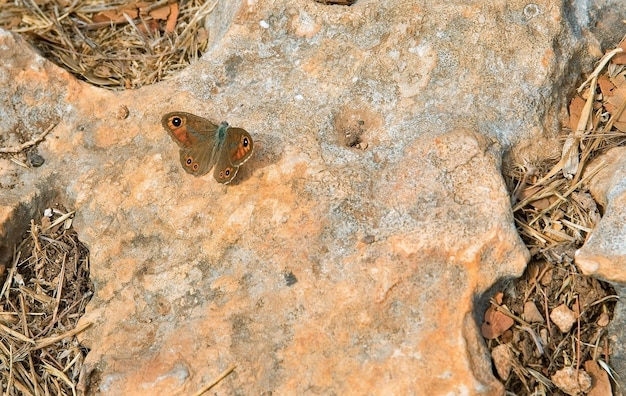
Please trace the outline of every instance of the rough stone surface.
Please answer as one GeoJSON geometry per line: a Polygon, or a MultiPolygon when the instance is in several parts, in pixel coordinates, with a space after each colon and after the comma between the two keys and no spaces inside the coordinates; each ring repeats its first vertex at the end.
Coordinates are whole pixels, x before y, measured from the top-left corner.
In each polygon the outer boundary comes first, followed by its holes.
{"type": "Polygon", "coordinates": [[[500,278],[520,275],[529,256],[515,231],[508,198],[500,173],[501,155],[514,144],[548,139],[556,130],[565,94],[558,87],[577,78],[580,70],[572,67],[572,58],[585,42],[580,36],[587,22],[584,9],[570,10],[559,1],[482,3],[418,1],[359,1],[352,7],[327,6],[311,1],[219,2],[211,21],[211,50],[202,60],[167,82],[130,92],[110,93],[82,84],[27,49],[22,39],[0,31],[0,124],[3,146],[19,143],[21,134],[35,135],[54,122],[59,123],[38,149],[47,162],[40,168],[26,170],[5,159],[0,160],[2,236],[14,237],[25,207],[34,209],[54,196],[78,212],[74,225],[90,248],[95,294],[82,320],[95,323],[80,339],[89,349],[80,390],[89,394],[190,394],[234,363],[238,368],[215,388],[224,394],[317,394],[371,393],[502,394],[502,387],[495,379],[472,311],[481,294],[500,278]],[[159,123],[163,113],[182,110],[248,129],[255,140],[255,152],[231,186],[218,185],[210,175],[196,179],[181,170],[176,147],[159,123]],[[365,146],[346,147],[346,135],[356,130],[365,146]],[[127,118],[119,117],[123,105],[130,111],[127,118]]]}
{"type": "Polygon", "coordinates": [[[591,172],[599,166],[603,167],[590,181],[589,188],[594,198],[603,209],[604,213],[603,217],[583,247],[576,252],[576,263],[583,273],[596,276],[606,280],[621,283],[626,283],[626,246],[624,242],[626,238],[626,187],[626,147],[617,147],[599,157],[588,166],[587,172],[591,172]]]}
{"type": "Polygon", "coordinates": [[[569,366],[557,371],[551,378],[552,382],[562,391],[567,394],[574,396],[589,391],[592,385],[590,376],[584,370],[569,366]]]}
{"type": "MultiPolygon", "coordinates": [[[[594,198],[602,207],[604,214],[583,247],[576,252],[575,262],[583,273],[611,282],[623,302],[626,297],[626,251],[624,242],[626,238],[626,147],[616,147],[597,158],[588,166],[587,172],[592,172],[597,166],[604,166],[589,182],[589,188],[594,198]]],[[[620,373],[626,373],[626,328],[624,324],[626,320],[626,309],[623,303],[618,303],[609,330],[612,335],[612,355],[611,368],[620,373]]]]}
{"type": "Polygon", "coordinates": [[[554,322],[562,333],[567,333],[571,329],[577,318],[576,313],[569,309],[566,305],[563,304],[553,309],[550,315],[550,319],[554,322]]]}

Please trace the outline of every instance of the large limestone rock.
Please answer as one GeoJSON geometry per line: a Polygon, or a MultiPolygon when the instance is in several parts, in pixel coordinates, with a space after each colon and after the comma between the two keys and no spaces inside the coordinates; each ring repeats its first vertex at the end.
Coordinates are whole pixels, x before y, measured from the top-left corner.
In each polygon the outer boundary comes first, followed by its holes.
{"type": "MultiPolygon", "coordinates": [[[[626,248],[624,242],[626,238],[625,222],[626,218],[626,192],[624,179],[626,166],[626,148],[618,147],[595,159],[588,167],[587,171],[591,172],[601,166],[601,170],[590,180],[589,188],[595,199],[603,209],[603,216],[583,247],[576,252],[576,264],[584,274],[596,277],[611,282],[622,300],[626,297],[626,248]]],[[[611,344],[612,353],[611,368],[620,373],[626,373],[626,332],[624,324],[626,320],[626,310],[623,303],[617,303],[615,314],[609,330],[612,335],[611,344]]]]}
{"type": "Polygon", "coordinates": [[[82,320],[95,323],[80,338],[89,349],[80,389],[89,394],[191,394],[233,363],[238,368],[217,386],[223,394],[379,393],[384,394],[502,394],[502,387],[494,378],[476,325],[475,300],[498,279],[520,275],[529,256],[515,231],[508,197],[500,172],[502,154],[514,144],[556,146],[552,139],[565,96],[558,84],[570,82],[580,73],[568,63],[583,44],[584,9],[566,9],[559,1],[487,3],[361,0],[351,7],[327,6],[309,0],[268,2],[219,2],[211,19],[211,50],[198,62],[167,82],[133,91],[110,93],[79,82],[28,49],[22,39],[6,32],[0,33],[0,125],[3,145],[19,142],[18,131],[36,134],[52,123],[59,123],[38,148],[46,162],[42,168],[26,169],[0,159],[0,235],[14,239],[18,223],[53,196],[77,211],[75,225],[90,248],[95,293],[82,320]],[[210,174],[198,179],[182,171],[177,148],[161,126],[161,115],[174,110],[186,111],[248,129],[255,140],[255,153],[228,187],[216,183],[210,174]]]}

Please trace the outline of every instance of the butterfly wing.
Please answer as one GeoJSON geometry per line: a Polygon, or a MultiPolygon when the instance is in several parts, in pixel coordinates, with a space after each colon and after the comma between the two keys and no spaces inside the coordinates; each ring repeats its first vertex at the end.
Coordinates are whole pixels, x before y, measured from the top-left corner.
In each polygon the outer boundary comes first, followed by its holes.
{"type": "Polygon", "coordinates": [[[184,148],[188,148],[200,143],[205,142],[209,145],[215,144],[216,129],[219,127],[207,119],[185,112],[172,112],[162,116],[162,125],[179,147],[184,148]]]}
{"type": "Polygon", "coordinates": [[[248,160],[252,154],[254,145],[250,134],[242,128],[228,128],[225,132],[223,144],[220,145],[216,166],[214,172],[214,177],[218,182],[226,184],[230,183],[235,177],[240,166],[248,160]]]}
{"type": "Polygon", "coordinates": [[[174,112],[166,114],[162,118],[162,125],[180,148],[180,162],[186,172],[197,176],[201,176],[209,172],[217,160],[217,148],[216,134],[219,127],[206,119],[189,113],[181,112],[174,112]]]}
{"type": "Polygon", "coordinates": [[[188,148],[181,148],[179,155],[181,164],[186,172],[198,177],[204,175],[209,172],[212,167],[214,166],[217,159],[217,156],[214,149],[204,144],[198,144],[188,148]]]}

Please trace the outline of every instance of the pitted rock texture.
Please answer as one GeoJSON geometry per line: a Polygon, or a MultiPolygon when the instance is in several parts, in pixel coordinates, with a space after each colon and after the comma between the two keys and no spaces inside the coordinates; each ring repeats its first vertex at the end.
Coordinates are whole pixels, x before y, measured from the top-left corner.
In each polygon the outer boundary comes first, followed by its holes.
{"type": "Polygon", "coordinates": [[[618,147],[597,158],[587,168],[587,172],[592,172],[601,166],[597,174],[592,177],[589,184],[589,188],[594,198],[603,209],[604,214],[597,227],[591,234],[584,246],[576,252],[576,265],[587,275],[593,275],[608,281],[624,284],[626,280],[626,247],[624,243],[626,234],[626,213],[623,209],[626,201],[626,148],[618,147]]]}
{"type": "Polygon", "coordinates": [[[495,380],[472,313],[476,299],[498,279],[520,275],[529,256],[514,229],[509,200],[500,172],[502,151],[527,139],[548,139],[555,132],[563,95],[555,86],[578,77],[568,63],[583,43],[577,22],[557,0],[529,4],[521,1],[476,4],[423,1],[359,1],[351,7],[325,6],[314,1],[219,2],[212,19],[211,51],[173,80],[134,91],[110,93],[85,85],[26,49],[23,41],[5,32],[0,35],[1,71],[3,145],[21,128],[34,132],[52,122],[59,123],[37,150],[46,160],[44,167],[26,170],[4,159],[0,163],[0,179],[5,186],[0,203],[9,215],[23,196],[57,196],[78,212],[74,224],[90,248],[95,293],[82,320],[95,323],[80,339],[91,350],[85,363],[80,390],[87,394],[190,394],[234,363],[238,368],[215,388],[222,394],[332,394],[359,393],[502,394],[502,386],[495,380]],[[210,175],[197,179],[181,170],[177,148],[159,123],[162,115],[178,109],[248,129],[255,140],[255,152],[230,186],[218,185],[210,175]],[[29,99],[10,102],[16,94],[29,99]],[[118,117],[127,108],[128,118],[118,117]]]}
{"type": "MultiPolygon", "coordinates": [[[[621,300],[625,299],[626,269],[626,212],[625,208],[626,196],[626,147],[617,147],[598,157],[587,167],[587,172],[594,172],[598,167],[602,168],[590,179],[589,188],[594,198],[603,209],[603,216],[582,248],[577,251],[575,261],[583,273],[608,281],[614,286],[621,300]]],[[[612,335],[611,343],[612,357],[612,369],[619,373],[626,373],[626,333],[624,325],[626,318],[626,310],[623,303],[618,303],[609,330],[612,335]]]]}

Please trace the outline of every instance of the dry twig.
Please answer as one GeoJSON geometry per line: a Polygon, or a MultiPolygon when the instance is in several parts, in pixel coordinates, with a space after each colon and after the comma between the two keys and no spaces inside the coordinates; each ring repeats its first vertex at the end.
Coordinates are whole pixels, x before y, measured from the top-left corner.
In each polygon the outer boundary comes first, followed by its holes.
{"type": "Polygon", "coordinates": [[[12,147],[0,148],[0,153],[17,153],[21,152],[26,149],[37,144],[43,140],[47,134],[51,131],[56,127],[57,123],[55,123],[47,128],[45,131],[35,138],[28,141],[18,146],[12,147]]]}
{"type": "Polygon", "coordinates": [[[199,391],[194,394],[194,396],[199,396],[210,390],[210,389],[218,383],[233,371],[236,367],[236,365],[231,365],[230,367],[225,370],[214,380],[210,383],[205,385],[199,391]]]}

